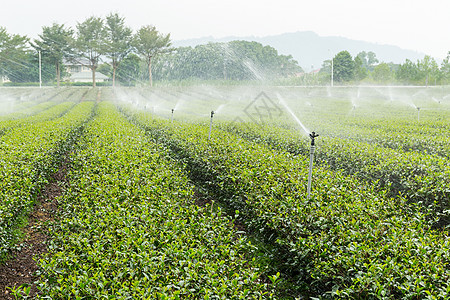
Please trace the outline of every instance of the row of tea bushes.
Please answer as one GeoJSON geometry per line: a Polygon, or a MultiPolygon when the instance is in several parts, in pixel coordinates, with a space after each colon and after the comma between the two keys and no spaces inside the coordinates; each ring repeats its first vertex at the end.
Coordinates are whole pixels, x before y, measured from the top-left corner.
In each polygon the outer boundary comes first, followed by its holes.
{"type": "MultiPolygon", "coordinates": [[[[101,102],[99,106],[97,115],[87,127],[81,146],[71,157],[71,164],[66,191],[59,201],[59,214],[56,221],[51,227],[51,240],[48,256],[40,262],[41,270],[40,290],[42,299],[234,299],[271,298],[271,286],[261,279],[261,271],[249,255],[248,249],[252,247],[245,238],[237,233],[231,220],[222,214],[221,209],[214,209],[209,205],[202,207],[196,205],[192,186],[182,172],[179,164],[171,160],[166,151],[146,137],[145,132],[127,121],[112,104],[101,102]]],[[[273,274],[272,280],[277,281],[277,275],[273,274]]]]}
{"type": "Polygon", "coordinates": [[[0,121],[0,133],[3,134],[10,129],[24,125],[30,124],[34,124],[46,121],[60,117],[71,109],[75,104],[74,102],[65,102],[58,104],[48,102],[44,102],[42,106],[48,106],[45,110],[37,112],[37,113],[32,115],[28,117],[16,118],[8,120],[0,121]]]}
{"type": "Polygon", "coordinates": [[[442,298],[450,294],[450,241],[445,233],[432,231],[424,215],[411,209],[404,198],[391,198],[381,191],[375,191],[375,186],[362,182],[357,177],[349,176],[320,167],[314,170],[313,192],[309,200],[305,195],[307,176],[308,157],[294,157],[287,153],[275,151],[257,143],[247,141],[234,134],[218,130],[213,130],[212,139],[208,140],[208,126],[159,120],[146,113],[132,111],[122,108],[125,114],[146,129],[149,134],[171,149],[177,159],[182,158],[189,167],[192,177],[198,176],[209,182],[216,195],[225,195],[224,201],[241,209],[241,213],[250,228],[259,226],[260,231],[277,232],[277,242],[290,250],[291,255],[286,262],[299,272],[296,286],[290,287],[301,295],[311,297],[380,298],[386,299],[403,298],[442,298]]]}
{"type": "MultiPolygon", "coordinates": [[[[317,147],[315,155],[315,162],[335,170],[342,170],[346,173],[355,176],[368,182],[372,182],[381,188],[387,189],[392,197],[400,194],[413,203],[419,204],[430,211],[431,215],[440,226],[447,226],[450,221],[450,172],[449,160],[447,158],[420,153],[388,148],[356,140],[324,137],[319,137],[316,143],[317,147]]],[[[251,141],[267,145],[271,148],[304,157],[308,156],[310,144],[308,140],[297,132],[273,126],[258,126],[250,124],[222,124],[221,128],[228,132],[231,132],[251,141]]]]}
{"type": "MultiPolygon", "coordinates": [[[[93,103],[83,103],[74,107],[62,117],[36,123],[29,123],[12,129],[0,137],[0,255],[3,259],[15,244],[20,233],[20,225],[31,208],[41,188],[47,181],[46,177],[53,169],[59,152],[65,151],[64,147],[68,146],[68,142],[77,134],[77,129],[88,119],[94,107],[93,103]]],[[[68,106],[73,105],[69,102],[68,106]]],[[[53,112],[57,114],[58,110],[53,112]]]]}

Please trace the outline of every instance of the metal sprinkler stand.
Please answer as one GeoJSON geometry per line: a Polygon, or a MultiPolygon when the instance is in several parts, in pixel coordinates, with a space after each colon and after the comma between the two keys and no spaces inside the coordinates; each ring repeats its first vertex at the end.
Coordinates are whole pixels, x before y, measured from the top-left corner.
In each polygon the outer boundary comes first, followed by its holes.
{"type": "Polygon", "coordinates": [[[211,137],[212,126],[213,116],[215,112],[213,111],[211,111],[210,126],[209,130],[209,134],[208,141],[211,137]]]}
{"type": "Polygon", "coordinates": [[[311,188],[312,176],[312,171],[313,163],[315,148],[315,138],[319,136],[319,135],[314,132],[313,132],[309,134],[309,136],[311,139],[310,157],[309,172],[308,178],[307,193],[307,199],[311,198],[310,197],[311,188]]]}
{"type": "Polygon", "coordinates": [[[172,114],[171,117],[171,121],[173,124],[173,119],[174,109],[171,109],[172,114]]]}
{"type": "Polygon", "coordinates": [[[418,122],[420,122],[420,107],[417,107],[418,113],[418,122]]]}

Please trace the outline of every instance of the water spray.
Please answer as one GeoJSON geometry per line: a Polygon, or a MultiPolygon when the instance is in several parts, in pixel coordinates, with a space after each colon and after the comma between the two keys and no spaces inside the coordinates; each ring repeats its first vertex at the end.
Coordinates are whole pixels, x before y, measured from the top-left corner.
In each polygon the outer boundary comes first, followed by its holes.
{"type": "Polygon", "coordinates": [[[173,124],[173,121],[174,109],[171,109],[171,121],[173,124]]]}
{"type": "Polygon", "coordinates": [[[310,157],[309,172],[308,178],[307,193],[307,199],[311,198],[310,197],[311,188],[312,176],[313,161],[314,157],[315,147],[315,138],[319,136],[319,135],[314,132],[313,132],[309,134],[309,136],[311,139],[310,157]]]}
{"type": "Polygon", "coordinates": [[[211,137],[212,126],[213,116],[215,112],[213,111],[211,111],[210,125],[209,132],[208,141],[211,137]]]}

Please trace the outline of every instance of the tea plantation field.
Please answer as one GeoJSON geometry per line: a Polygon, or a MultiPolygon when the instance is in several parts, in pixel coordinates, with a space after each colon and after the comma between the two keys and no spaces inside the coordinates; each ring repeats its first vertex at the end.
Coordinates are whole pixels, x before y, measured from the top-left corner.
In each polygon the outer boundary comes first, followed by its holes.
{"type": "MultiPolygon", "coordinates": [[[[22,229],[40,194],[63,162],[67,170],[55,214],[42,228],[48,236],[46,254],[39,258],[35,285],[40,299],[450,299],[450,89],[441,87],[419,88],[397,87],[215,87],[111,88],[4,88],[0,89],[0,259],[6,264],[24,237],[22,229]],[[317,132],[311,195],[307,197],[311,131],[317,132]]],[[[15,293],[24,298],[29,290],[25,286],[15,293]]]]}

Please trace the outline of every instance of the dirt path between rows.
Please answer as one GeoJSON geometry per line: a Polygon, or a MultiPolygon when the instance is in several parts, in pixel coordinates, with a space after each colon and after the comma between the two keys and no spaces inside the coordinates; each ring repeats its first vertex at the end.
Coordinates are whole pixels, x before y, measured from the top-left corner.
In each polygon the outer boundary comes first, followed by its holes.
{"type": "Polygon", "coordinates": [[[63,191],[61,185],[66,179],[68,161],[63,161],[60,166],[58,171],[52,177],[49,184],[45,186],[42,193],[38,198],[33,210],[30,214],[28,222],[24,229],[24,239],[22,243],[22,249],[13,252],[10,259],[0,266],[0,299],[15,299],[15,298],[10,288],[17,288],[23,285],[31,286],[30,297],[34,298],[39,290],[34,283],[38,278],[35,274],[38,269],[37,262],[41,256],[47,252],[46,242],[48,239],[45,226],[47,221],[51,221],[58,206],[57,197],[61,195],[63,191]]]}

